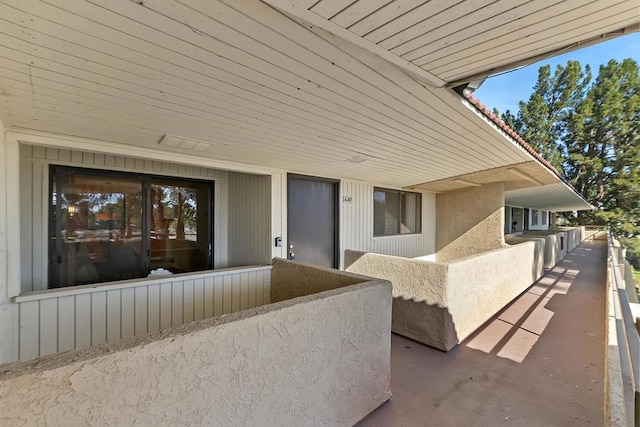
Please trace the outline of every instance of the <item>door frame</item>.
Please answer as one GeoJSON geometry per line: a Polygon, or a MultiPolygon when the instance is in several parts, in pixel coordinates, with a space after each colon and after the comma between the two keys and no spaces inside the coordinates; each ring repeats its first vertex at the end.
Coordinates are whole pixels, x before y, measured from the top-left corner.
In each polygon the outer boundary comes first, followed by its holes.
{"type": "Polygon", "coordinates": [[[285,248],[285,256],[288,258],[290,232],[289,225],[289,201],[290,197],[289,180],[293,179],[327,183],[333,185],[335,192],[333,203],[334,217],[334,257],[333,268],[339,269],[340,263],[340,214],[339,210],[340,190],[340,180],[336,179],[291,173],[287,173],[287,195],[286,199],[287,219],[287,240],[285,248]]]}

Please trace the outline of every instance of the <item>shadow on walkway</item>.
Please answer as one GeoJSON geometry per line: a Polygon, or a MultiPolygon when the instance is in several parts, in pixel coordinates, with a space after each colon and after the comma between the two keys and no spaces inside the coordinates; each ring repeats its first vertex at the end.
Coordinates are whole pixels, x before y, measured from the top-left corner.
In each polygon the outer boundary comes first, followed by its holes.
{"type": "Polygon", "coordinates": [[[360,426],[602,426],[604,421],[604,387],[606,291],[606,240],[583,243],[515,300],[466,340],[447,354],[397,335],[392,336],[391,362],[392,366],[391,385],[393,396],[390,401],[360,422],[360,426]]]}

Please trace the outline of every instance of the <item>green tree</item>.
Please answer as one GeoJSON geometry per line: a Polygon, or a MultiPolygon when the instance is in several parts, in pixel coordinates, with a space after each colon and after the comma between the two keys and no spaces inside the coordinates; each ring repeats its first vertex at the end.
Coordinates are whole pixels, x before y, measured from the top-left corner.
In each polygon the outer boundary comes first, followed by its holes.
{"type": "Polygon", "coordinates": [[[563,138],[567,153],[564,172],[578,191],[597,208],[592,211],[581,211],[578,217],[581,222],[610,225],[616,236],[623,239],[640,237],[640,75],[637,63],[629,58],[621,62],[613,60],[600,67],[598,76],[583,98],[579,100],[566,121],[567,131],[563,138]]]}
{"type": "Polygon", "coordinates": [[[580,211],[575,223],[609,225],[613,232],[629,249],[631,259],[640,259],[640,74],[638,64],[630,58],[619,62],[612,60],[600,67],[597,77],[592,81],[589,66],[582,67],[578,61],[570,61],[564,66],[558,66],[552,76],[550,66],[540,67],[534,91],[527,102],[520,101],[517,117],[508,111],[501,118],[513,128],[564,175],[585,198],[597,208],[592,211],[580,211]]]}
{"type": "MultiPolygon", "coordinates": [[[[517,118],[512,113],[510,110],[506,110],[506,112],[501,115],[501,118],[508,126],[517,131],[517,127],[516,122],[517,118]]],[[[496,111],[496,115],[500,115],[497,113],[496,111]]]]}
{"type": "Polygon", "coordinates": [[[566,66],[558,65],[553,75],[549,65],[541,67],[538,72],[538,79],[534,87],[534,91],[527,102],[521,101],[519,105],[519,112],[515,118],[509,111],[501,118],[511,126],[560,172],[565,161],[565,153],[562,139],[566,132],[566,119],[580,99],[582,99],[591,79],[591,72],[588,65],[583,69],[578,61],[569,61],[566,66]]]}

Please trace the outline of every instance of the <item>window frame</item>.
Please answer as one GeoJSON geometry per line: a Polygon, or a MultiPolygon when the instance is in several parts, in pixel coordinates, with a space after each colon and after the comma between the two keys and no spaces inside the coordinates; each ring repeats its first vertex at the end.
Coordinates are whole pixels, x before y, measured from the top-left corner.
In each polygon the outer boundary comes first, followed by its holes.
{"type": "MultiPolygon", "coordinates": [[[[184,177],[177,176],[134,172],[53,164],[49,164],[48,174],[49,178],[47,200],[47,250],[47,259],[48,263],[46,289],[69,289],[81,285],[79,284],[54,286],[59,280],[56,276],[54,253],[59,255],[60,251],[55,246],[60,235],[58,228],[59,224],[57,220],[61,213],[61,203],[54,204],[54,187],[59,183],[57,175],[61,173],[108,178],[124,178],[139,181],[141,185],[141,254],[143,270],[149,271],[151,267],[151,232],[152,210],[151,187],[159,182],[164,183],[198,183],[207,187],[209,200],[206,206],[208,219],[207,228],[204,234],[207,238],[205,255],[206,269],[192,270],[185,273],[190,273],[214,269],[214,256],[215,180],[184,177]]],[[[115,283],[119,280],[104,281],[100,280],[87,285],[115,283]]]]}
{"type": "Polygon", "coordinates": [[[374,187],[372,200],[373,206],[373,238],[393,237],[402,236],[418,235],[422,234],[422,213],[423,209],[422,202],[422,193],[379,187],[374,187]],[[392,234],[376,234],[376,222],[375,193],[377,192],[396,193],[398,201],[397,212],[398,210],[398,215],[396,227],[396,233],[392,234]],[[402,196],[407,194],[416,195],[417,200],[416,207],[416,231],[402,233],[401,229],[402,223],[403,209],[402,196]]]}

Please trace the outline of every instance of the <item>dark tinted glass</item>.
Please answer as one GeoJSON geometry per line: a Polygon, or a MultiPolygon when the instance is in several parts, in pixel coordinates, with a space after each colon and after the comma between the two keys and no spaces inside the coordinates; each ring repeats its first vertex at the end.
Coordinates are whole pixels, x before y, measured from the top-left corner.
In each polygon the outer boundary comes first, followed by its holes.
{"type": "Polygon", "coordinates": [[[374,191],[374,236],[385,236],[402,234],[417,233],[421,232],[421,194],[376,188],[374,191]]]}
{"type": "Polygon", "coordinates": [[[208,221],[210,201],[209,186],[203,183],[184,181],[163,181],[153,181],[151,188],[151,269],[164,268],[175,273],[208,269],[207,255],[209,242],[208,221]]]}
{"type": "Polygon", "coordinates": [[[159,178],[130,174],[61,167],[52,167],[51,182],[51,261],[50,287],[62,287],[144,277],[153,269],[162,268],[173,273],[179,273],[209,269],[211,264],[211,217],[212,186],[209,182],[159,178]]]}
{"type": "Polygon", "coordinates": [[[88,174],[58,172],[58,179],[54,180],[52,197],[55,212],[53,230],[53,287],[60,287],[146,276],[142,256],[142,182],[138,180],[121,177],[105,177],[88,174]]]}

